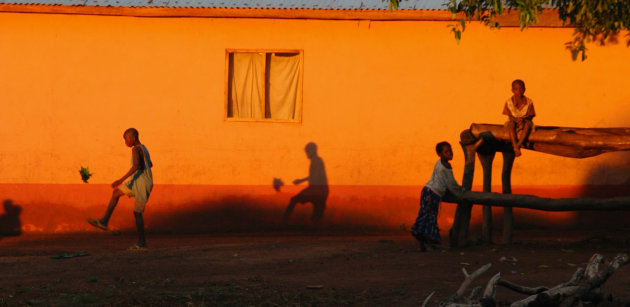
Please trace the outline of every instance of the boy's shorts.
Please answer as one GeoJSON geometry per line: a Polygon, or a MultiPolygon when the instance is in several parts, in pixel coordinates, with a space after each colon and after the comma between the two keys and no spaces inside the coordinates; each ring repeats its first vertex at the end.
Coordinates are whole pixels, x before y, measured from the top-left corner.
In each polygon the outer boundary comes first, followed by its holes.
{"type": "Polygon", "coordinates": [[[519,126],[519,124],[518,124],[514,121],[509,120],[505,122],[504,126],[507,130],[508,129],[510,124],[512,124],[514,125],[514,129],[517,134],[521,132],[524,128],[525,122],[527,122],[531,123],[531,127],[530,134],[535,131],[535,125],[532,120],[524,119],[519,126]]]}
{"type": "MultiPolygon", "coordinates": [[[[143,213],[145,209],[146,205],[146,202],[143,202],[135,201],[134,206],[134,212],[139,213],[143,213]]],[[[133,192],[127,185],[123,184],[118,187],[119,190],[129,197],[134,197],[134,193],[133,192]]]]}

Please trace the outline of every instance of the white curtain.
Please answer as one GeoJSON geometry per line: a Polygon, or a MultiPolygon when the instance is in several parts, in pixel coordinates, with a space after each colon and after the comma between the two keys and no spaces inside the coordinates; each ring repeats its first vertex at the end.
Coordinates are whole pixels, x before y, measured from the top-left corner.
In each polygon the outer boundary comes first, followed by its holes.
{"type": "Polygon", "coordinates": [[[300,93],[298,89],[300,84],[300,68],[301,66],[299,54],[279,54],[281,55],[272,54],[270,58],[269,71],[268,101],[271,118],[276,119],[296,119],[300,111],[299,109],[300,93]]]}
{"type": "Polygon", "coordinates": [[[265,73],[264,68],[265,54],[261,53],[233,53],[233,69],[231,79],[230,99],[233,118],[264,118],[264,89],[265,83],[264,79],[265,73]]]}

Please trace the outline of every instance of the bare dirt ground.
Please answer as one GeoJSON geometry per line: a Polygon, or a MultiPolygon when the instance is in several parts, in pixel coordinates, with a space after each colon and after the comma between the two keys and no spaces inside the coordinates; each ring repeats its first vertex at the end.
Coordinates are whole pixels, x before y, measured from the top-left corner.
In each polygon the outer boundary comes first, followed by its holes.
{"type": "MultiPolygon", "coordinates": [[[[602,253],[608,260],[620,252],[627,252],[630,246],[629,233],[623,230],[594,233],[581,231],[558,233],[516,231],[514,245],[474,245],[466,248],[420,253],[412,237],[403,232],[389,232],[384,234],[346,233],[314,230],[288,233],[179,235],[148,234],[150,249],[142,252],[126,251],[127,247],[135,243],[135,233],[114,236],[104,233],[61,235],[25,235],[0,239],[0,306],[49,305],[68,306],[72,305],[213,306],[324,306],[350,305],[371,306],[419,306],[428,294],[435,290],[432,303],[437,303],[455,292],[463,280],[462,267],[472,271],[486,263],[492,263],[492,267],[475,285],[484,285],[495,272],[501,272],[504,279],[528,286],[552,286],[568,280],[578,266],[584,266],[594,252],[602,253]],[[59,253],[72,253],[86,251],[88,256],[65,259],[52,259],[59,253]],[[502,256],[515,257],[518,262],[512,263],[499,261],[502,256]]],[[[621,269],[608,280],[603,290],[621,305],[630,301],[630,265],[621,269]]],[[[507,302],[526,297],[499,287],[497,294],[498,302],[507,302]]]]}

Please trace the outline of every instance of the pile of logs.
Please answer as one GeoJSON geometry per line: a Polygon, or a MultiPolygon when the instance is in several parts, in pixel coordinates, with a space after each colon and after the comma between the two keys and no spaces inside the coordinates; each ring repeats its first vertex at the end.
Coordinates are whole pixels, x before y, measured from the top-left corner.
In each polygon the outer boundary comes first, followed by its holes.
{"type": "MultiPolygon", "coordinates": [[[[521,300],[508,304],[512,307],[555,306],[566,307],[596,305],[604,299],[601,287],[612,274],[628,262],[628,254],[620,254],[604,265],[604,256],[595,253],[591,258],[586,268],[578,268],[568,281],[550,288],[542,286],[532,288],[515,284],[501,278],[501,273],[495,274],[488,282],[483,292],[481,286],[474,288],[468,296],[464,295],[471,284],[491,267],[490,263],[483,266],[470,274],[464,269],[465,280],[456,292],[447,299],[439,304],[439,306],[450,307],[475,307],[498,306],[495,296],[498,285],[516,292],[529,296],[521,300]]],[[[434,293],[431,293],[425,300],[422,306],[428,306],[430,300],[434,293]]]]}

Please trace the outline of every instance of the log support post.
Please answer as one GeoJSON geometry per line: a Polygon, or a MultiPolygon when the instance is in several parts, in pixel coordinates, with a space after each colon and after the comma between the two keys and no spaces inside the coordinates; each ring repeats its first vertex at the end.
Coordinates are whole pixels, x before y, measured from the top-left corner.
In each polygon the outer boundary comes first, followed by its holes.
{"type": "MultiPolygon", "coordinates": [[[[469,201],[463,200],[458,203],[453,224],[449,234],[449,245],[452,247],[459,247],[461,242],[466,245],[468,238],[468,231],[471,214],[471,211],[473,203],[469,201]]],[[[463,149],[465,157],[464,175],[462,181],[462,185],[465,190],[470,191],[472,187],[473,180],[477,146],[475,143],[475,138],[469,129],[466,129],[460,135],[460,144],[463,149]]]]}
{"type": "MultiPolygon", "coordinates": [[[[492,178],[491,180],[493,160],[497,152],[501,152],[503,156],[502,179],[502,192],[505,194],[511,194],[511,174],[515,156],[511,143],[502,142],[498,140],[490,133],[482,133],[478,136],[484,140],[483,145],[479,147],[477,151],[483,170],[483,192],[491,192],[492,178]]],[[[483,205],[482,239],[487,243],[492,244],[493,225],[492,220],[492,206],[488,205],[483,205]]],[[[510,245],[512,241],[513,219],[513,211],[511,207],[505,207],[503,217],[503,242],[510,245]]]]}
{"type": "MultiPolygon", "coordinates": [[[[502,190],[503,194],[511,194],[511,173],[515,158],[515,155],[511,147],[496,140],[492,134],[480,134],[478,139],[469,128],[460,134],[460,144],[464,152],[465,162],[462,183],[462,187],[467,191],[471,191],[474,175],[475,161],[478,153],[483,172],[483,192],[491,192],[492,180],[492,164],[497,151],[501,152],[503,156],[502,179],[502,190]]],[[[468,233],[473,202],[466,199],[460,199],[458,203],[452,227],[450,231],[450,247],[456,247],[461,246],[467,243],[468,239],[468,233]]],[[[482,237],[485,243],[491,244],[493,231],[492,212],[492,205],[483,205],[483,212],[482,237]]],[[[503,243],[512,244],[513,222],[513,209],[507,205],[504,209],[503,243]]]]}
{"type": "MultiPolygon", "coordinates": [[[[503,156],[502,181],[502,194],[511,194],[511,174],[515,156],[514,152],[510,150],[506,150],[502,152],[503,156]]],[[[506,244],[512,244],[513,226],[513,211],[512,207],[504,207],[503,217],[504,221],[503,226],[503,242],[506,244]]]]}
{"type": "MultiPolygon", "coordinates": [[[[483,192],[491,192],[492,165],[495,155],[496,151],[492,150],[483,152],[480,149],[479,154],[479,158],[483,171],[483,192]]],[[[492,242],[493,222],[492,224],[492,206],[484,205],[483,208],[483,213],[482,236],[485,243],[491,244],[492,242]]]]}

